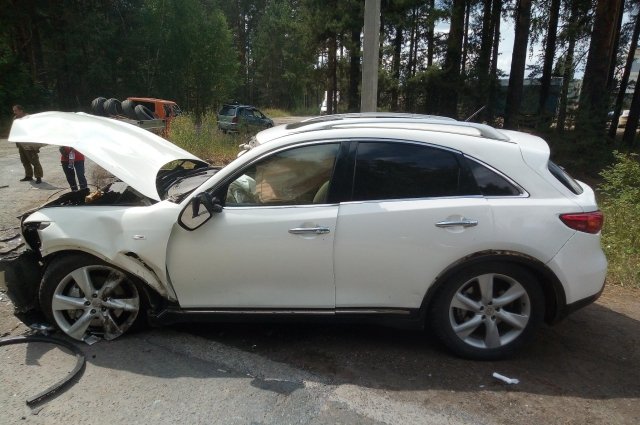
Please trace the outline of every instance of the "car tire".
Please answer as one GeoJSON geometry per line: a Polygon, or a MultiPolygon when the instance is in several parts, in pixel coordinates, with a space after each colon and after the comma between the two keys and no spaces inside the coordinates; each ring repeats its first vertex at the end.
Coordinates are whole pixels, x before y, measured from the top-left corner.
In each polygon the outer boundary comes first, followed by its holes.
{"type": "Polygon", "coordinates": [[[91,103],[91,108],[92,114],[99,116],[105,116],[104,104],[106,100],[106,98],[102,97],[96,97],[91,103]]]}
{"type": "Polygon", "coordinates": [[[135,107],[135,111],[136,115],[139,120],[150,120],[155,119],[154,114],[150,109],[143,105],[136,105],[135,107]]]}
{"type": "Polygon", "coordinates": [[[527,270],[514,264],[494,263],[486,263],[471,266],[458,272],[445,282],[435,295],[430,309],[429,320],[434,332],[451,351],[462,357],[477,360],[496,360],[510,357],[532,338],[544,317],[544,296],[538,281],[527,270]]]}
{"type": "Polygon", "coordinates": [[[145,323],[147,302],[145,292],[136,279],[123,271],[97,258],[83,254],[73,254],[55,258],[45,271],[39,292],[39,300],[42,311],[49,321],[69,337],[78,340],[83,340],[90,335],[96,335],[108,340],[114,339],[128,331],[138,328],[145,323]]]}
{"type": "Polygon", "coordinates": [[[110,98],[104,102],[104,110],[107,116],[113,116],[122,115],[122,108],[121,103],[118,99],[112,98],[110,98]]]}
{"type": "Polygon", "coordinates": [[[133,101],[128,99],[123,101],[122,101],[121,105],[122,107],[122,111],[125,116],[130,119],[137,120],[137,115],[135,111],[136,103],[133,101]]]}

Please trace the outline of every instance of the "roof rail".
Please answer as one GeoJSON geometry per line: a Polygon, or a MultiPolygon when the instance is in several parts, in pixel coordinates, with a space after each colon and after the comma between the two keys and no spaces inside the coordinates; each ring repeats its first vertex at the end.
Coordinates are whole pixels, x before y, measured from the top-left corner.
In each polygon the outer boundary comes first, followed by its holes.
{"type": "Polygon", "coordinates": [[[286,129],[308,131],[335,128],[343,128],[349,126],[375,125],[389,127],[404,128],[399,124],[408,124],[410,128],[429,131],[436,131],[457,134],[476,136],[471,130],[476,130],[478,137],[507,142],[511,141],[508,137],[494,128],[484,124],[458,121],[448,117],[430,115],[395,113],[374,112],[372,113],[360,113],[329,115],[316,117],[299,122],[286,125],[286,129]]]}
{"type": "Polygon", "coordinates": [[[440,120],[445,121],[456,121],[454,118],[443,116],[425,114],[403,113],[381,112],[364,112],[360,113],[354,113],[336,114],[331,116],[336,117],[343,119],[354,118],[397,118],[420,119],[440,120]]]}

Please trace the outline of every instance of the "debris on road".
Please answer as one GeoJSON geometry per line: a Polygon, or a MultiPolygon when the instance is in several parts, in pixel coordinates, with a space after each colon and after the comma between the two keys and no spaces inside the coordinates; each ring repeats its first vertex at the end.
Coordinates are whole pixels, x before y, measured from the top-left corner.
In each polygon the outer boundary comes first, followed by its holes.
{"type": "Polygon", "coordinates": [[[497,379],[507,384],[519,384],[520,381],[518,379],[514,378],[509,378],[496,372],[494,372],[492,376],[497,379]]]}
{"type": "Polygon", "coordinates": [[[84,338],[83,340],[86,344],[90,346],[100,341],[100,338],[92,334],[84,338]]]}
{"type": "Polygon", "coordinates": [[[76,364],[73,370],[64,378],[35,396],[28,398],[25,403],[30,407],[33,407],[52,397],[69,385],[75,377],[83,371],[86,363],[85,354],[77,347],[71,343],[61,339],[43,335],[29,335],[24,336],[4,338],[0,339],[0,346],[20,344],[23,343],[37,342],[55,344],[65,348],[75,355],[76,359],[76,364]]]}

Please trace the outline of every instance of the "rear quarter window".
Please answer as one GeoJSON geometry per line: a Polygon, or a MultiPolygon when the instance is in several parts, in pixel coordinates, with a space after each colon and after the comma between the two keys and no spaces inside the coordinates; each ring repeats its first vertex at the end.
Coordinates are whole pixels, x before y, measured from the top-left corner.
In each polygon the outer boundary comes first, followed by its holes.
{"type": "Polygon", "coordinates": [[[578,182],[569,175],[564,169],[553,162],[549,160],[548,164],[548,168],[552,175],[573,193],[578,195],[583,193],[583,189],[578,182]]]}
{"type": "Polygon", "coordinates": [[[522,191],[504,177],[486,166],[474,160],[467,158],[467,162],[475,180],[477,185],[483,196],[518,196],[522,194],[522,191]]]}

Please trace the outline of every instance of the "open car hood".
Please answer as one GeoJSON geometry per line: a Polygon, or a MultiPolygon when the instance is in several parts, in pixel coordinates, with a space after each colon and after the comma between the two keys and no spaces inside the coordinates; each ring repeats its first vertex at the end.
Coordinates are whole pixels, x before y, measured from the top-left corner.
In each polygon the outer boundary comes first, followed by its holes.
{"type": "Polygon", "coordinates": [[[109,118],[99,117],[83,113],[57,112],[45,112],[27,116],[14,120],[8,140],[14,142],[37,143],[72,147],[126,183],[145,196],[159,201],[160,197],[156,187],[156,178],[161,167],[174,160],[189,160],[205,164],[206,162],[153,133],[130,124],[109,118]]]}

